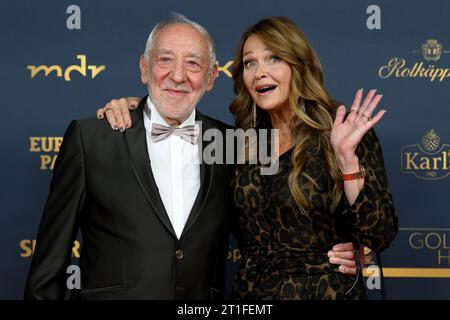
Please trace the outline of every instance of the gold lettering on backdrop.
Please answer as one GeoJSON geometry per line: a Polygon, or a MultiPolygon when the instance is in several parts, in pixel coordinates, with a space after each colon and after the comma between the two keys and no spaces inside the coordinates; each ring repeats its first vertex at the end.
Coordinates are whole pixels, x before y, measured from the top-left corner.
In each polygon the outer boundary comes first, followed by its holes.
{"type": "Polygon", "coordinates": [[[57,158],[57,153],[59,152],[63,139],[62,137],[30,137],[30,146],[29,151],[32,152],[42,153],[39,155],[40,159],[40,170],[53,170],[55,162],[57,158]]]}
{"type": "Polygon", "coordinates": [[[63,139],[62,137],[30,137],[30,152],[59,152],[59,149],[63,139]]]}
{"type": "Polygon", "coordinates": [[[80,242],[76,240],[74,241],[74,245],[72,249],[72,257],[79,258],[80,256],[80,251],[79,253],[80,246],[80,242]]]}
{"type": "Polygon", "coordinates": [[[50,156],[48,155],[40,155],[40,162],[41,164],[40,169],[43,170],[53,170],[57,157],[57,155],[50,156]]]}
{"type": "MultiPolygon", "coordinates": [[[[36,240],[34,239],[32,240],[28,239],[24,239],[20,241],[19,246],[21,251],[20,254],[21,257],[26,258],[31,257],[34,253],[36,245],[36,240]]],[[[71,256],[75,258],[79,258],[80,256],[80,249],[81,245],[79,241],[75,240],[72,248],[72,252],[71,256]]]]}
{"type": "MultiPolygon", "coordinates": [[[[105,70],[106,66],[104,65],[99,66],[91,65],[86,66],[86,55],[81,54],[76,56],[80,63],[79,65],[71,65],[66,68],[64,72],[64,81],[71,81],[71,72],[77,72],[86,78],[87,72],[87,68],[91,73],[91,78],[93,79],[101,72],[105,70]]],[[[39,72],[44,72],[44,76],[47,77],[50,73],[55,72],[57,77],[63,77],[63,67],[56,65],[49,66],[43,65],[38,66],[32,65],[28,65],[26,69],[30,70],[30,76],[32,80],[39,72]]]]}
{"type": "Polygon", "coordinates": [[[44,71],[45,76],[48,76],[51,72],[56,71],[57,78],[58,77],[62,77],[62,69],[61,67],[57,65],[53,65],[49,67],[44,65],[41,65],[37,67],[33,65],[29,65],[28,64],[27,69],[29,69],[31,74],[31,78],[34,78],[35,75],[42,71],[44,71]]]}
{"type": "Polygon", "coordinates": [[[421,157],[421,160],[420,169],[425,170],[430,170],[430,159],[429,159],[425,157],[421,157]]]}
{"type": "Polygon", "coordinates": [[[411,157],[412,153],[407,152],[405,153],[407,161],[406,168],[408,170],[415,169],[413,170],[418,170],[419,168],[414,161],[415,158],[417,157],[418,153],[414,153],[413,156],[414,157],[411,157]]]}
{"type": "Polygon", "coordinates": [[[428,78],[432,82],[438,79],[439,82],[441,82],[450,76],[450,68],[436,68],[434,65],[424,66],[423,62],[415,63],[412,68],[405,67],[406,63],[405,59],[396,57],[389,60],[387,64],[381,67],[378,72],[380,78],[385,79],[390,77],[403,78],[428,78]]]}
{"type": "Polygon", "coordinates": [[[450,165],[449,161],[450,155],[450,144],[441,144],[440,138],[435,131],[432,129],[422,137],[422,143],[406,146],[402,148],[402,173],[413,173],[416,177],[424,179],[441,179],[447,177],[450,173],[450,165]]]}
{"type": "Polygon", "coordinates": [[[421,51],[417,50],[412,51],[415,53],[421,53],[426,62],[415,62],[412,66],[408,65],[405,59],[397,57],[392,58],[384,65],[379,68],[378,72],[379,78],[386,79],[391,77],[400,78],[422,78],[429,79],[429,81],[433,82],[437,79],[440,83],[450,76],[450,68],[446,68],[436,67],[433,63],[437,62],[441,58],[442,54],[450,53],[450,51],[444,49],[442,44],[435,39],[428,39],[421,47],[421,51]]]}
{"type": "Polygon", "coordinates": [[[30,137],[30,150],[28,151],[33,152],[39,152],[40,150],[38,145],[39,139],[38,137],[30,137]]]}
{"type": "Polygon", "coordinates": [[[231,78],[232,76],[232,74],[229,68],[231,67],[234,62],[235,61],[229,60],[225,65],[221,66],[218,67],[218,72],[219,70],[217,77],[218,77],[220,72],[226,73],[225,74],[225,75],[231,78]]]}
{"type": "Polygon", "coordinates": [[[30,257],[33,253],[35,249],[36,240],[32,240],[24,239],[25,240],[21,240],[19,244],[20,248],[22,251],[20,254],[21,257],[30,257]]]}
{"type": "Polygon", "coordinates": [[[418,162],[416,159],[419,153],[415,153],[405,152],[406,160],[406,164],[405,169],[408,170],[449,170],[449,165],[448,161],[449,151],[442,151],[439,156],[429,157],[420,157],[418,162]]]}

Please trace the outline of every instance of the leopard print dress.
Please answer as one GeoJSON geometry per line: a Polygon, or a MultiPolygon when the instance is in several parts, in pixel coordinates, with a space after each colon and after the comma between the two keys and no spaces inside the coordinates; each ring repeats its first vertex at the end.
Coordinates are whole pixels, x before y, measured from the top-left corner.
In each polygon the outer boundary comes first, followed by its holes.
{"type": "Polygon", "coordinates": [[[242,165],[237,167],[235,177],[232,182],[235,211],[238,216],[239,225],[238,240],[242,257],[241,263],[238,268],[233,288],[232,298],[237,299],[365,299],[364,285],[361,277],[355,282],[355,276],[339,273],[338,266],[328,263],[327,252],[337,243],[358,241],[376,252],[386,249],[394,238],[398,228],[390,190],[387,181],[381,149],[375,133],[372,129],[363,138],[357,150],[360,161],[364,164],[367,174],[364,185],[354,204],[350,206],[344,195],[337,209],[331,212],[329,191],[333,182],[326,170],[323,156],[311,146],[304,172],[315,180],[316,186],[307,178],[300,178],[301,185],[311,204],[310,208],[301,213],[294,201],[288,185],[288,176],[292,169],[291,159],[292,149],[280,156],[278,173],[274,175],[260,175],[260,165],[242,165]]]}

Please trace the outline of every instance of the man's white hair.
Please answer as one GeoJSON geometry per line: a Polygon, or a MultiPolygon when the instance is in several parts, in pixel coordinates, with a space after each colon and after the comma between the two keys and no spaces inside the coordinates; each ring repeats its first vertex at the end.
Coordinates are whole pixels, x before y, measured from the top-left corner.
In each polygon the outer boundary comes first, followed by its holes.
{"type": "Polygon", "coordinates": [[[154,40],[158,32],[159,32],[166,27],[173,25],[180,24],[187,24],[193,27],[205,37],[208,42],[209,52],[210,66],[210,70],[216,63],[216,58],[214,41],[208,31],[204,27],[199,24],[195,22],[190,20],[183,15],[178,13],[171,13],[172,17],[168,20],[163,22],[158,23],[152,30],[148,38],[145,49],[144,54],[145,61],[146,61],[148,65],[150,59],[150,55],[154,45],[154,40]]]}

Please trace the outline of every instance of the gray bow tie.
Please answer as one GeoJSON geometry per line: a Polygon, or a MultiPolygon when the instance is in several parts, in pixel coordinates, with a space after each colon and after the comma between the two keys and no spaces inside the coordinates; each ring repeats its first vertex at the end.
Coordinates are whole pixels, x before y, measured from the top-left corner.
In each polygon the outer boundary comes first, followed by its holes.
{"type": "Polygon", "coordinates": [[[152,123],[151,136],[152,141],[157,142],[163,140],[168,137],[172,134],[174,134],[180,137],[184,140],[190,142],[191,144],[195,144],[197,140],[199,133],[199,129],[197,125],[189,125],[181,128],[173,127],[169,127],[156,123],[152,123]]]}

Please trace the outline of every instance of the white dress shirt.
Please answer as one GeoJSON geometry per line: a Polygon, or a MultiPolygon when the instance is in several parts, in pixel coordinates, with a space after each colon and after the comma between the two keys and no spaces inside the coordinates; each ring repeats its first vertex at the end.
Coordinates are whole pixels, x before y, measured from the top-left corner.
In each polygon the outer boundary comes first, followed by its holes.
{"type": "MultiPolygon", "coordinates": [[[[199,149],[197,143],[192,144],[173,134],[167,138],[157,142],[153,142],[151,138],[151,128],[153,123],[169,126],[148,97],[147,104],[150,110],[150,114],[144,111],[144,124],[146,131],[146,138],[149,156],[151,163],[151,169],[163,203],[178,239],[180,237],[198,193],[200,185],[199,149]]],[[[195,124],[195,108],[191,114],[179,127],[183,127],[195,124]]]]}

